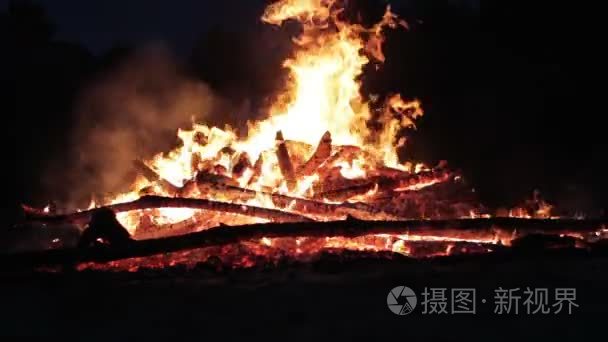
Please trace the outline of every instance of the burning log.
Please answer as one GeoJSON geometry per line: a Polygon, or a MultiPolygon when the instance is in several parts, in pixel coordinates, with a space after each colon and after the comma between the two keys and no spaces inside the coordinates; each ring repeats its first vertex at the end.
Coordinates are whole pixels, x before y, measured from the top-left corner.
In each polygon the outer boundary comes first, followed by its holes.
{"type": "Polygon", "coordinates": [[[191,195],[197,193],[198,189],[198,185],[195,178],[194,180],[189,180],[185,182],[183,186],[179,190],[177,194],[177,197],[194,197],[191,195]]]}
{"type": "Polygon", "coordinates": [[[0,266],[6,269],[13,267],[28,267],[44,265],[60,265],[87,262],[105,262],[127,258],[148,256],[163,253],[213,246],[220,246],[264,238],[307,237],[355,237],[376,234],[411,234],[431,236],[455,236],[451,234],[478,236],[482,234],[495,234],[500,231],[512,237],[517,233],[521,235],[534,234],[579,234],[592,233],[608,224],[606,219],[579,220],[573,219],[530,219],[508,218],[481,218],[475,219],[384,221],[366,221],[351,219],[340,221],[322,222],[272,223],[238,226],[221,226],[186,235],[132,242],[125,246],[96,247],[64,249],[6,255],[0,256],[0,266]]]}
{"type": "MultiPolygon", "coordinates": [[[[382,210],[373,206],[362,203],[351,203],[347,202],[338,204],[330,203],[326,203],[314,200],[273,193],[268,193],[240,187],[230,184],[224,184],[208,180],[198,180],[199,189],[209,195],[216,196],[224,196],[233,199],[244,201],[267,196],[277,206],[283,208],[290,206],[290,210],[304,214],[328,216],[330,218],[340,218],[348,215],[352,215],[356,217],[378,217],[382,210]]],[[[386,214],[381,218],[397,218],[397,216],[386,214]]]]}
{"type": "Polygon", "coordinates": [[[407,177],[413,173],[410,172],[397,169],[381,165],[381,166],[377,167],[373,172],[375,176],[381,176],[392,179],[397,178],[407,177]]]}
{"type": "Polygon", "coordinates": [[[521,250],[525,250],[529,252],[540,252],[548,249],[552,249],[575,248],[579,239],[569,236],[538,234],[528,234],[528,235],[512,240],[512,247],[521,250]]]}
{"type": "Polygon", "coordinates": [[[215,184],[233,186],[238,186],[238,182],[232,178],[224,175],[220,175],[207,172],[199,172],[196,176],[195,181],[202,193],[206,193],[204,187],[209,184],[215,184]]]}
{"type": "Polygon", "coordinates": [[[184,235],[196,231],[196,229],[200,224],[201,221],[206,218],[206,213],[201,212],[197,212],[189,218],[175,223],[159,225],[156,225],[149,216],[142,216],[136,229],[133,233],[133,239],[140,240],[158,238],[169,236],[184,235]]]}
{"type": "Polygon", "coordinates": [[[276,135],[277,149],[277,156],[279,164],[280,169],[284,179],[286,180],[288,189],[291,190],[295,189],[296,185],[297,185],[293,166],[281,131],[278,131],[276,135]]]}
{"type": "Polygon", "coordinates": [[[459,178],[451,176],[448,180],[426,185],[424,188],[416,189],[416,184],[412,190],[396,191],[378,191],[370,198],[368,198],[368,202],[372,207],[381,208],[402,217],[422,217],[433,218],[458,217],[469,216],[471,212],[482,213],[485,211],[479,202],[476,193],[463,181],[459,178]]]}
{"type": "Polygon", "coordinates": [[[164,179],[156,172],[148,166],[141,160],[134,160],[133,164],[135,168],[140,174],[151,182],[155,182],[166,192],[172,195],[178,194],[180,188],[174,185],[168,181],[164,179]]]}
{"type": "Polygon", "coordinates": [[[303,177],[312,175],[320,165],[326,161],[331,155],[332,143],[331,134],[327,131],[322,137],[315,151],[308,161],[299,168],[295,174],[299,177],[303,177]]]}
{"type": "Polygon", "coordinates": [[[220,155],[224,154],[230,157],[232,157],[237,151],[233,148],[230,146],[225,146],[219,150],[218,155],[220,155]]]}
{"type": "Polygon", "coordinates": [[[249,185],[254,184],[257,182],[262,172],[262,169],[264,162],[263,154],[260,154],[253,167],[253,172],[247,184],[249,185]]]}
{"type": "Polygon", "coordinates": [[[355,155],[363,152],[360,147],[349,145],[341,145],[334,148],[338,150],[334,153],[322,163],[318,169],[318,172],[321,179],[324,179],[329,172],[335,167],[335,163],[341,160],[352,161],[355,155]]]}
{"type": "Polygon", "coordinates": [[[207,145],[208,141],[208,136],[203,133],[204,132],[197,131],[194,135],[192,141],[202,146],[203,146],[207,145]]]}
{"type": "MultiPolygon", "coordinates": [[[[137,210],[153,208],[186,208],[207,210],[238,214],[256,217],[277,222],[286,222],[313,221],[304,216],[277,210],[245,205],[213,201],[203,199],[187,198],[173,198],[157,196],[144,196],[134,201],[109,205],[102,208],[111,210],[116,213],[137,210]]],[[[33,212],[26,207],[23,207],[26,216],[26,220],[47,223],[63,223],[86,224],[90,221],[91,217],[99,208],[62,215],[42,215],[38,212],[33,212]]]]}
{"type": "Polygon", "coordinates": [[[232,174],[234,178],[240,178],[246,170],[252,167],[249,157],[250,156],[246,153],[248,152],[244,152],[240,154],[239,155],[235,164],[232,170],[232,174]]]}
{"type": "Polygon", "coordinates": [[[377,175],[366,178],[347,179],[342,177],[337,177],[331,182],[325,182],[315,194],[314,198],[324,198],[336,201],[345,201],[355,196],[362,195],[372,190],[377,187],[377,193],[374,198],[393,198],[396,194],[394,193],[406,192],[410,190],[416,190],[421,187],[425,187],[437,183],[443,183],[454,179],[456,175],[448,171],[439,170],[435,171],[421,172],[417,174],[411,174],[402,170],[400,174],[392,172],[390,177],[385,175],[377,175]]]}
{"type": "Polygon", "coordinates": [[[191,172],[195,173],[195,172],[199,171],[199,166],[201,163],[202,159],[200,153],[196,152],[193,152],[191,155],[191,160],[190,164],[191,172]]]}
{"type": "Polygon", "coordinates": [[[474,191],[468,187],[466,183],[456,178],[452,178],[448,180],[428,185],[421,189],[401,191],[378,191],[369,201],[372,206],[379,207],[392,207],[417,206],[426,204],[431,205],[443,202],[461,203],[466,204],[477,203],[477,197],[474,191]]]}
{"type": "Polygon", "coordinates": [[[302,167],[302,166],[307,160],[306,156],[310,156],[314,151],[314,146],[301,141],[285,139],[285,145],[290,156],[290,159],[294,169],[294,172],[297,174],[295,171],[302,167]]]}
{"type": "Polygon", "coordinates": [[[313,197],[317,199],[327,199],[333,201],[338,201],[343,202],[353,197],[363,195],[374,189],[378,184],[375,180],[365,179],[352,179],[340,178],[333,182],[327,182],[320,185],[315,192],[313,197]]]}

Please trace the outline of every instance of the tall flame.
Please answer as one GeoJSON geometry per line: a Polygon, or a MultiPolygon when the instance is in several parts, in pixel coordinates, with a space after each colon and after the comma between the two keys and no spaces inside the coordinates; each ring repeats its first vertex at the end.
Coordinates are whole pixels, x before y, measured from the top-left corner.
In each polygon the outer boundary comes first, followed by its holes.
{"type": "Polygon", "coordinates": [[[294,39],[296,50],[294,56],[286,60],[283,65],[290,70],[290,84],[271,109],[269,119],[252,124],[246,144],[253,156],[273,145],[273,132],[280,130],[291,139],[314,145],[325,131],[329,131],[335,144],[363,146],[374,149],[389,166],[398,166],[394,143],[397,128],[411,126],[413,119],[423,114],[418,102],[407,103],[397,96],[387,101],[382,118],[383,127],[378,139],[372,139],[372,131],[366,126],[371,117],[370,105],[361,96],[359,77],[370,60],[366,53],[380,62],[384,61],[382,49],[384,27],[408,26],[402,21],[398,20],[388,7],[381,21],[369,29],[357,24],[348,24],[340,18],[342,11],[333,0],[285,0],[269,5],[261,19],[270,24],[281,25],[285,20],[292,19],[298,20],[304,26],[301,35],[294,39]],[[403,118],[393,120],[391,110],[403,118]],[[256,150],[251,150],[254,145],[256,150]]]}
{"type": "MultiPolygon", "coordinates": [[[[406,170],[412,169],[409,164],[400,165],[395,149],[403,145],[405,139],[395,140],[401,128],[414,126],[414,120],[423,114],[418,101],[407,102],[395,94],[373,108],[361,93],[360,77],[364,68],[371,60],[384,61],[382,49],[384,29],[408,26],[387,8],[381,20],[371,27],[348,23],[343,17],[343,9],[336,0],[282,0],[268,6],[261,19],[271,25],[280,25],[287,20],[297,20],[303,27],[301,34],[293,39],[295,52],[282,65],[288,69],[290,78],[285,90],[279,93],[266,118],[249,124],[248,136],[240,138],[228,126],[223,129],[194,123],[192,130],[178,130],[178,136],[182,142],[181,146],[170,152],[157,155],[146,164],[174,186],[183,187],[202,170],[234,179],[239,186],[259,190],[263,189],[298,196],[309,194],[313,183],[320,179],[316,173],[300,179],[296,187],[287,185],[282,175],[276,153],[278,131],[288,140],[315,146],[326,132],[330,133],[332,146],[349,145],[358,146],[365,153],[350,161],[338,160],[332,166],[339,167],[344,178],[364,177],[375,164],[406,170]],[[250,166],[239,174],[234,173],[235,165],[244,158],[250,166]],[[261,162],[258,178],[250,179],[255,161],[261,162]],[[371,119],[379,121],[381,129],[367,127],[371,119]]],[[[110,200],[110,204],[136,198],[143,192],[164,195],[164,191],[150,182],[140,180],[134,186],[133,191],[110,200]]],[[[176,222],[194,213],[188,210],[161,210],[155,213],[164,216],[156,222],[176,222]]],[[[119,219],[132,230],[143,213],[120,214],[119,219]]],[[[272,201],[258,196],[246,203],[272,208],[272,201]]],[[[186,196],[203,196],[226,201],[231,199],[215,194],[200,194],[194,190],[186,196]]],[[[301,159],[307,159],[312,152],[303,147],[301,159]]]]}

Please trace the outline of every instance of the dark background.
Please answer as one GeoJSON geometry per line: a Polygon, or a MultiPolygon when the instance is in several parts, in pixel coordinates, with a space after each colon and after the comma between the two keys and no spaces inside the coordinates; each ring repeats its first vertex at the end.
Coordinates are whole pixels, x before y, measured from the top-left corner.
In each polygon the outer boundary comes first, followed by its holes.
{"type": "MultiPolygon", "coordinates": [[[[409,21],[411,31],[389,32],[385,50],[387,61],[379,70],[366,72],[363,78],[365,91],[382,94],[397,92],[422,100],[426,115],[420,120],[407,151],[409,158],[432,163],[445,158],[453,168],[461,169],[477,190],[483,201],[491,206],[514,205],[539,189],[550,202],[593,215],[602,214],[605,207],[607,182],[604,173],[605,140],[601,45],[604,41],[597,9],[577,2],[519,1],[391,0],[394,10],[409,21]]],[[[267,1],[225,1],[220,2],[198,1],[0,1],[0,16],[2,95],[2,145],[5,175],[2,182],[5,218],[12,218],[16,204],[22,202],[40,204],[54,198],[52,190],[63,184],[62,173],[54,169],[55,184],[49,188],[49,165],[61,161],[68,169],[72,162],[65,152],[71,145],[78,114],[74,109],[82,91],[104,73],[128,59],[140,47],[161,42],[175,54],[181,72],[189,77],[202,80],[218,95],[236,104],[247,103],[252,116],[259,115],[266,101],[282,84],[284,73],[279,64],[289,53],[289,38],[298,29],[294,24],[282,29],[262,24],[259,19],[267,1]]],[[[349,9],[367,21],[378,20],[386,1],[351,1],[349,9]]]]}

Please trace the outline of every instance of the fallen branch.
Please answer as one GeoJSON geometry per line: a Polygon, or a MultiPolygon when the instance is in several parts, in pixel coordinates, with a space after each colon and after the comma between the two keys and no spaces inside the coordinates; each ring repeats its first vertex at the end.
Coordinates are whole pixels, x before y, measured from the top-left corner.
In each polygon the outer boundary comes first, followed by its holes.
{"type": "MultiPolygon", "coordinates": [[[[144,196],[134,201],[109,205],[104,207],[110,209],[116,213],[142,209],[157,208],[184,208],[208,210],[245,215],[266,219],[276,222],[288,222],[313,221],[307,217],[278,210],[245,205],[213,201],[203,199],[187,198],[173,198],[157,196],[144,196]]],[[[23,206],[26,220],[47,223],[62,223],[85,224],[89,222],[92,214],[99,208],[69,214],[59,215],[44,215],[37,211],[32,211],[29,207],[23,206]]]]}
{"type": "Polygon", "coordinates": [[[0,265],[3,269],[49,265],[71,265],[83,262],[104,262],[135,257],[143,257],[163,253],[213,246],[221,246],[265,237],[270,238],[299,237],[354,237],[375,234],[407,234],[452,237],[456,234],[494,234],[498,231],[515,236],[516,231],[519,235],[538,234],[592,233],[608,224],[608,219],[581,220],[569,219],[530,219],[508,218],[482,218],[478,219],[383,221],[366,221],[351,219],[341,221],[323,222],[273,223],[239,226],[220,226],[203,231],[180,236],[138,241],[122,246],[76,248],[14,254],[0,256],[0,265]]]}

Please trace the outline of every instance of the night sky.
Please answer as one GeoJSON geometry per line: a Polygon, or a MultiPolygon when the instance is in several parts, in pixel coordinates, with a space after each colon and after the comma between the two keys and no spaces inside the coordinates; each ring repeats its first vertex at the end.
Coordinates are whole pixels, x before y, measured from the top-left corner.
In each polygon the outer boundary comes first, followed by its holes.
{"type": "MultiPolygon", "coordinates": [[[[215,1],[193,0],[166,1],[158,0],[138,0],[122,1],[118,0],[98,1],[54,0],[40,0],[35,2],[45,7],[57,26],[57,38],[83,43],[94,52],[99,53],[110,48],[117,43],[139,43],[158,40],[166,42],[180,52],[186,52],[191,48],[198,34],[216,25],[229,25],[238,29],[258,21],[268,0],[231,0],[215,1]]],[[[479,0],[452,0],[451,2],[460,3],[473,12],[479,11],[479,0]]],[[[408,0],[399,0],[390,2],[395,9],[407,7],[408,0]]],[[[5,8],[10,1],[0,0],[0,7],[5,8]]]]}
{"type": "MultiPolygon", "coordinates": [[[[225,24],[229,21],[236,26],[257,20],[264,5],[264,0],[240,1],[236,0],[220,1],[181,0],[176,2],[155,0],[151,1],[141,0],[126,1],[112,0],[106,1],[43,0],[34,2],[46,7],[49,16],[55,21],[58,39],[83,43],[95,53],[100,53],[119,43],[139,44],[150,41],[164,41],[182,53],[191,48],[198,34],[217,24],[225,24]]],[[[1,0],[0,6],[5,8],[9,1],[1,0]]]]}

